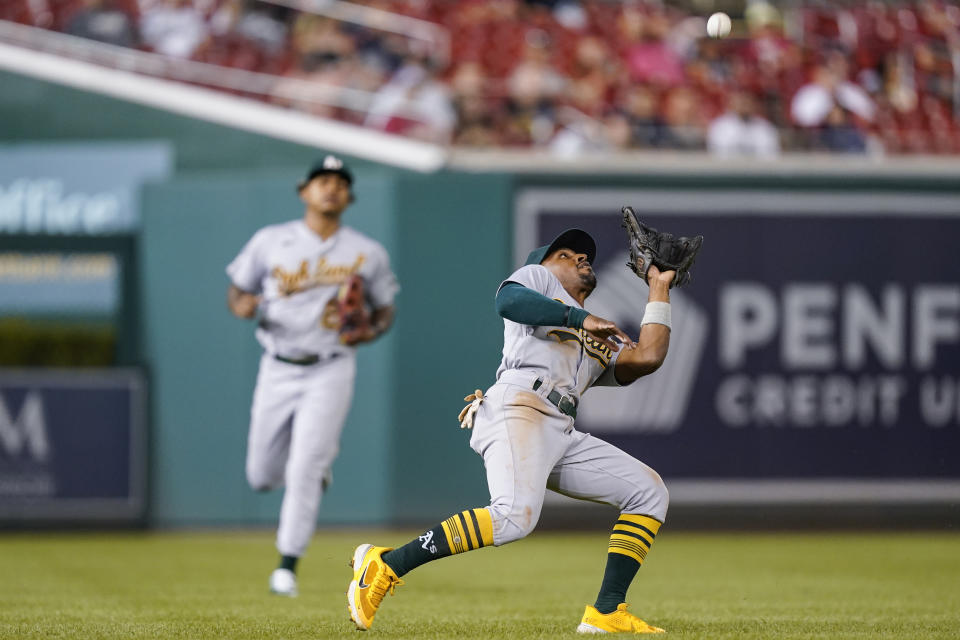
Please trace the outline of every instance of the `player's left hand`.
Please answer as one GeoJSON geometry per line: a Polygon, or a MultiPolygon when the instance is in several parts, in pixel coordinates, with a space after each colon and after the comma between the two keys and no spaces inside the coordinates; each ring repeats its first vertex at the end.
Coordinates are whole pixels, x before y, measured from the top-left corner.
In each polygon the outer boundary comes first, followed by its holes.
{"type": "Polygon", "coordinates": [[[676,270],[661,271],[656,265],[651,264],[647,273],[647,278],[648,284],[653,283],[663,284],[669,288],[671,284],[676,276],[676,270]]]}

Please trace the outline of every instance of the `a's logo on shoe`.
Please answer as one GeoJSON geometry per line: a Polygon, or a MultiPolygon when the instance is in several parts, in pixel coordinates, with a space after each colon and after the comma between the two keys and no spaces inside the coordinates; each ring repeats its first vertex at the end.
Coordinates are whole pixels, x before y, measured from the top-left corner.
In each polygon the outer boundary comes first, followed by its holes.
{"type": "Polygon", "coordinates": [[[365,577],[368,570],[369,570],[370,564],[368,564],[365,568],[359,579],[359,588],[362,589],[368,588],[370,585],[365,582],[365,577]]]}
{"type": "Polygon", "coordinates": [[[420,536],[419,535],[419,540],[423,543],[422,548],[429,551],[432,554],[436,554],[437,549],[436,545],[432,543],[434,532],[431,530],[420,536]]]}

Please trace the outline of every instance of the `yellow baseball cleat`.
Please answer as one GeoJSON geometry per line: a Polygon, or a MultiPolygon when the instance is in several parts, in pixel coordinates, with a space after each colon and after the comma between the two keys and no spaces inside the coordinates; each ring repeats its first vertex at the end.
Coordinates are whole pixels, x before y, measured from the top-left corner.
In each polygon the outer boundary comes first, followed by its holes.
{"type": "Polygon", "coordinates": [[[382,554],[393,549],[385,547],[379,547],[369,544],[364,544],[357,547],[350,563],[354,570],[354,575],[347,592],[348,606],[351,619],[360,631],[369,629],[385,594],[389,592],[393,594],[396,587],[405,584],[382,559],[382,554]]]}
{"type": "Polygon", "coordinates": [[[577,633],[614,633],[618,632],[633,633],[665,633],[664,629],[650,625],[627,611],[628,604],[620,603],[616,610],[608,614],[602,614],[592,606],[587,606],[581,622],[577,628],[577,633]]]}

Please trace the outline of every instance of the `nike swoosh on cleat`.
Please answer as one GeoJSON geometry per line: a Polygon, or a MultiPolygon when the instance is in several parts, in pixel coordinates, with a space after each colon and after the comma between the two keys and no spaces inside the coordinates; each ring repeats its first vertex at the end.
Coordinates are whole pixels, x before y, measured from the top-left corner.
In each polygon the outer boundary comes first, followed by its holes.
{"type": "Polygon", "coordinates": [[[362,589],[368,588],[370,585],[365,582],[365,577],[366,573],[370,566],[369,564],[364,568],[364,572],[361,575],[359,579],[359,588],[362,589]]]}

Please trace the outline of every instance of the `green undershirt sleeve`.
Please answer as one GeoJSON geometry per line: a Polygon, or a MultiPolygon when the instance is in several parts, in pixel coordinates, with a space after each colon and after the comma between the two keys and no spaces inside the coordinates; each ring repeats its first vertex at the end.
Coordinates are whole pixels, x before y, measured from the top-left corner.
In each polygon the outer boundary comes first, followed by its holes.
{"type": "Polygon", "coordinates": [[[532,326],[563,326],[576,329],[582,328],[583,322],[589,313],[584,310],[549,298],[516,282],[508,282],[501,287],[496,296],[496,308],[499,315],[514,322],[532,326]]]}

